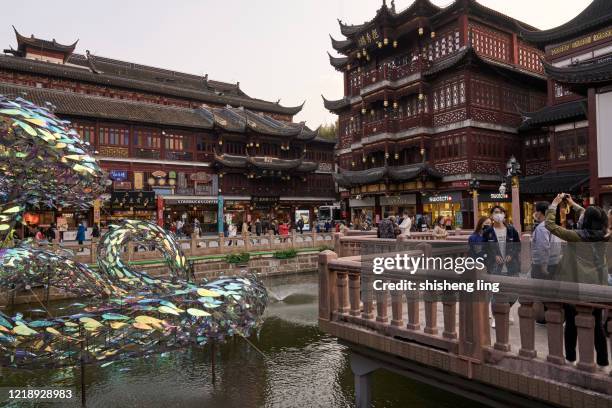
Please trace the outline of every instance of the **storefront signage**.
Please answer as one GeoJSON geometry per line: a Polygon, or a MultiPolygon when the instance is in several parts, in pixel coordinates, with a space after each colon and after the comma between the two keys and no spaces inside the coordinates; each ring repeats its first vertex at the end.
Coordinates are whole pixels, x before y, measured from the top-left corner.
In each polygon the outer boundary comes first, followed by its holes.
{"type": "Polygon", "coordinates": [[[109,173],[110,178],[114,181],[126,181],[128,178],[128,171],[126,170],[110,170],[110,175],[109,173]]]}
{"type": "Polygon", "coordinates": [[[309,210],[295,210],[295,218],[296,226],[299,219],[302,219],[303,223],[304,223],[303,228],[304,231],[310,231],[310,214],[309,210]]]}
{"type": "Polygon", "coordinates": [[[190,180],[201,183],[210,183],[212,180],[212,175],[208,173],[202,172],[198,172],[190,175],[190,180]]]}
{"type": "Polygon", "coordinates": [[[181,204],[185,205],[186,204],[190,205],[213,204],[217,204],[218,200],[215,198],[212,198],[208,199],[189,199],[167,200],[169,204],[177,204],[181,205],[181,204]]]}
{"type": "Polygon", "coordinates": [[[113,192],[111,196],[111,205],[113,210],[127,210],[131,209],[136,210],[153,210],[156,208],[155,197],[155,192],[125,191],[127,192],[113,192]]]}
{"type": "Polygon", "coordinates": [[[280,201],[280,196],[252,196],[251,199],[251,204],[254,208],[258,209],[265,208],[269,208],[278,205],[280,201]]]}
{"type": "Polygon", "coordinates": [[[373,197],[366,197],[368,198],[360,199],[350,199],[349,202],[349,206],[352,208],[370,207],[374,207],[375,205],[375,198],[373,197]]]}
{"type": "Polygon", "coordinates": [[[94,200],[93,211],[93,223],[97,225],[101,224],[100,223],[101,213],[101,202],[99,199],[95,199],[97,200],[94,200]]]}
{"type": "Polygon", "coordinates": [[[156,200],[157,215],[156,220],[157,218],[157,225],[163,227],[164,225],[164,202],[163,197],[158,196],[156,200]]]}
{"type": "Polygon", "coordinates": [[[550,49],[550,55],[556,55],[562,53],[591,44],[591,43],[603,40],[612,37],[612,29],[608,29],[603,31],[590,35],[562,44],[550,49]]]}
{"type": "Polygon", "coordinates": [[[67,219],[64,217],[58,217],[57,219],[56,217],[56,222],[57,230],[61,232],[65,232],[68,231],[68,226],[67,219]]]}
{"type": "Polygon", "coordinates": [[[224,217],[223,213],[224,205],[223,196],[220,195],[218,198],[217,220],[218,228],[218,233],[220,234],[224,233],[224,223],[223,221],[224,217]]]}
{"type": "Polygon", "coordinates": [[[453,192],[449,193],[443,193],[435,195],[432,195],[425,197],[425,203],[438,203],[461,202],[462,198],[461,192],[453,192]]]}
{"type": "Polygon", "coordinates": [[[409,194],[407,195],[403,195],[383,197],[380,198],[380,205],[383,206],[406,205],[416,205],[416,194],[409,194]]]}
{"type": "Polygon", "coordinates": [[[117,190],[128,190],[132,189],[132,183],[128,181],[114,181],[113,184],[113,188],[117,190]]]}
{"type": "Polygon", "coordinates": [[[134,175],[134,189],[137,190],[142,190],[144,187],[144,174],[141,172],[135,172],[134,175]]]}
{"type": "Polygon", "coordinates": [[[158,178],[162,178],[166,177],[166,172],[162,171],[156,171],[152,173],[152,176],[158,178]]]}
{"type": "Polygon", "coordinates": [[[510,202],[511,200],[511,195],[507,193],[502,194],[498,192],[479,192],[478,195],[478,200],[481,202],[510,202]]]}

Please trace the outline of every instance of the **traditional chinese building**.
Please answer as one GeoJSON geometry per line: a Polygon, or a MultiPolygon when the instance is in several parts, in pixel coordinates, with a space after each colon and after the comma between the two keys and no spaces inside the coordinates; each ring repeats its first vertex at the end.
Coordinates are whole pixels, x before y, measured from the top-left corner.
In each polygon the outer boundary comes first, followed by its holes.
{"type": "MultiPolygon", "coordinates": [[[[109,192],[109,199],[102,208],[102,219],[133,217],[156,219],[198,218],[207,231],[217,231],[221,213],[232,215],[234,223],[250,217],[292,219],[296,210],[309,210],[312,216],[317,205],[333,203],[336,189],[332,178],[334,141],[325,140],[303,123],[293,123],[293,117],[302,107],[286,107],[279,104],[250,97],[236,84],[214,81],[205,76],[192,75],[93,55],[88,52],[84,55],[75,53],[76,42],[70,45],[20,35],[15,29],[17,48],[6,49],[0,57],[0,94],[24,97],[39,104],[47,104],[60,116],[69,120],[82,137],[93,145],[103,168],[108,171],[113,182],[109,192]]],[[[48,224],[57,216],[68,220],[84,216],[67,209],[38,213],[40,224],[48,224]]]]}
{"type": "Polygon", "coordinates": [[[339,116],[339,140],[336,152],[339,172],[336,177],[346,204],[351,207],[353,216],[363,211],[374,219],[393,213],[426,214],[430,220],[440,215],[452,217],[456,226],[467,228],[473,225],[474,213],[469,193],[470,179],[480,181],[479,212],[484,214],[495,202],[505,206],[512,217],[509,194],[500,194],[499,188],[506,171],[506,164],[512,155],[522,160],[521,111],[536,111],[546,104],[547,83],[541,60],[542,48],[518,35],[519,28],[535,29],[510,17],[481,5],[473,0],[457,0],[445,8],[438,7],[427,0],[417,0],[400,12],[385,1],[371,20],[359,25],[348,25],[339,20],[342,40],[332,39],[332,46],[340,56],[330,56],[330,64],[344,76],[344,96],[337,100],[324,99],[325,107],[339,116]]]}
{"type": "Polygon", "coordinates": [[[607,207],[612,206],[612,162],[609,157],[612,152],[612,91],[612,2],[604,0],[594,0],[585,10],[568,22],[552,29],[540,31],[521,29],[520,37],[536,46],[545,53],[544,69],[547,76],[548,90],[547,105],[541,109],[523,113],[523,147],[527,176],[521,184],[525,212],[530,213],[534,202],[543,199],[550,201],[556,193],[563,191],[583,199],[585,205],[598,204],[607,207]]]}

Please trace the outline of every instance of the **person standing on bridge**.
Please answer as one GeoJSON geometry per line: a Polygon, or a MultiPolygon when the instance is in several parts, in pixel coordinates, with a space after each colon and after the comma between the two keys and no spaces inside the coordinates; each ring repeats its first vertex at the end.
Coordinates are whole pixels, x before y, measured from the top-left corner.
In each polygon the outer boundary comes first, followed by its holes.
{"type": "MultiPolygon", "coordinates": [[[[555,223],[557,206],[564,201],[573,205],[575,210],[580,210],[569,194],[560,193],[553,201],[546,212],[545,227],[554,235],[568,243],[559,265],[559,279],[565,281],[591,284],[608,285],[608,270],[605,252],[605,243],[609,241],[608,226],[608,217],[604,210],[597,206],[591,206],[584,211],[579,230],[569,230],[555,223]]],[[[564,337],[565,343],[566,359],[571,362],[576,361],[577,330],[576,321],[577,310],[573,304],[564,304],[565,326],[564,337]]],[[[594,330],[594,341],[597,364],[602,367],[609,365],[606,336],[603,319],[603,313],[601,308],[594,308],[592,313],[595,319],[594,330]]]]}

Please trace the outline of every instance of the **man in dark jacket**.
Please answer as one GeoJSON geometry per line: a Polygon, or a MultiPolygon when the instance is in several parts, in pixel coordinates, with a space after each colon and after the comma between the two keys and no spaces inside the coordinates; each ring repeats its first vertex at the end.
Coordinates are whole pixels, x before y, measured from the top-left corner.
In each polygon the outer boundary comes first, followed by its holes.
{"type": "Polygon", "coordinates": [[[262,224],[259,218],[258,217],[255,223],[256,235],[259,236],[262,234],[262,224]]]}
{"type": "Polygon", "coordinates": [[[303,233],[304,225],[304,221],[302,217],[300,217],[297,222],[297,229],[300,233],[301,234],[303,233]]]}

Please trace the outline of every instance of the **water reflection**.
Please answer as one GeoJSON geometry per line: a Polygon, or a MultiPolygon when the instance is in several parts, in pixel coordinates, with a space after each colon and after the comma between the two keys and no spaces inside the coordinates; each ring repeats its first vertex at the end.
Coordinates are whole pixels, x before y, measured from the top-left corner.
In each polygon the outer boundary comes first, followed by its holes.
{"type": "MultiPolygon", "coordinates": [[[[243,339],[234,339],[216,348],[216,383],[212,384],[211,353],[210,348],[173,352],[142,359],[116,362],[106,367],[91,366],[86,368],[87,397],[88,407],[288,407],[351,407],[353,398],[353,379],[348,363],[346,349],[334,339],[317,330],[318,301],[317,277],[313,275],[294,275],[265,281],[274,299],[268,309],[263,327],[258,337],[251,338],[252,345],[243,339]]],[[[475,403],[381,370],[373,375],[373,406],[387,408],[411,406],[420,407],[476,407],[475,403]]],[[[51,386],[76,387],[79,381],[78,370],[72,369],[28,372],[3,369],[2,374],[2,386],[51,386]]],[[[80,399],[74,399],[71,404],[57,404],[63,407],[80,406],[80,399]]],[[[32,404],[6,403],[2,406],[35,406],[32,404]]]]}

